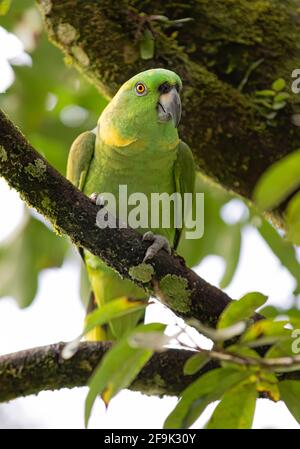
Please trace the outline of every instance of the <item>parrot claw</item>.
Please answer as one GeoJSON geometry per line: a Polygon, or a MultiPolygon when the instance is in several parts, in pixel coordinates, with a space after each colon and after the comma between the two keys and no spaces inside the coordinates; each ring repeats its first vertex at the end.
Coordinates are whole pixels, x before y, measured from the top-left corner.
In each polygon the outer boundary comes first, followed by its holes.
{"type": "Polygon", "coordinates": [[[91,201],[95,204],[96,204],[98,195],[96,192],[93,192],[89,197],[91,201]]]}
{"type": "Polygon", "coordinates": [[[89,197],[92,202],[97,205],[101,207],[103,207],[105,203],[105,200],[103,196],[94,192],[89,196],[89,197]]]}
{"type": "Polygon", "coordinates": [[[147,250],[145,256],[143,260],[143,262],[145,262],[150,259],[152,259],[162,248],[170,254],[171,254],[171,248],[169,243],[166,237],[156,234],[155,234],[151,231],[147,231],[143,236],[143,241],[148,241],[152,242],[152,243],[147,250]]]}

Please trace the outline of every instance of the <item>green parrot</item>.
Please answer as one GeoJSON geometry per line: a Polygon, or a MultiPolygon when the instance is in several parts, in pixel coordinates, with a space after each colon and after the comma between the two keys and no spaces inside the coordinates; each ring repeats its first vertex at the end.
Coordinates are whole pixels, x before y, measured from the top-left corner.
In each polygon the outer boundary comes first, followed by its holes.
{"type": "MultiPolygon", "coordinates": [[[[181,78],[172,71],[160,68],[141,72],[125,82],[101,114],[96,129],[80,134],[71,146],[67,168],[67,178],[78,188],[94,201],[101,192],[110,192],[118,199],[120,185],[127,187],[128,195],[140,191],[150,200],[151,193],[193,193],[195,182],[195,168],[192,153],[188,146],[179,139],[177,128],[181,117],[181,108],[180,93],[182,86],[181,78]]],[[[145,291],[129,280],[123,278],[99,259],[84,249],[83,256],[92,290],[88,312],[112,300],[120,298],[140,299],[148,297],[145,291]]],[[[137,229],[150,244],[144,260],[150,259],[161,249],[169,251],[177,248],[182,230],[175,226],[172,220],[169,228],[151,229],[150,225],[137,229]]],[[[87,337],[91,340],[111,340],[118,339],[144,319],[142,312],[134,312],[123,317],[112,320],[109,325],[97,328],[87,337]]]]}

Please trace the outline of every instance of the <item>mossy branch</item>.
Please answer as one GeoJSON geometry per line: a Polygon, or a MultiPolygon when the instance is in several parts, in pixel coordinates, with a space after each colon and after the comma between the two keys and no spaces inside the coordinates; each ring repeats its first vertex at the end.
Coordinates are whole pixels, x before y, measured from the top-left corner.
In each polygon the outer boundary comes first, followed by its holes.
{"type": "MultiPolygon", "coordinates": [[[[12,188],[16,189],[29,207],[33,207],[50,222],[58,233],[68,235],[74,244],[85,248],[102,259],[122,276],[132,280],[156,296],[179,316],[190,319],[195,318],[208,325],[214,326],[221,313],[231,300],[225,293],[208,283],[187,267],[181,257],[162,251],[149,263],[142,263],[147,247],[140,234],[130,228],[111,228],[99,229],[96,224],[97,206],[87,197],[56,171],[30,144],[0,109],[0,174],[12,188]]],[[[63,361],[60,357],[61,344],[25,351],[12,355],[0,357],[0,400],[8,400],[21,395],[31,394],[43,390],[84,385],[96,364],[109,347],[109,343],[95,344],[83,343],[80,347],[82,351],[69,361],[63,361]]],[[[188,355],[188,351],[167,351],[167,353],[154,356],[154,362],[144,369],[131,388],[151,394],[178,394],[181,390],[192,378],[182,376],[182,367],[188,355]],[[164,385],[160,379],[166,379],[164,385]]],[[[254,319],[261,318],[257,314],[254,319]]]]}
{"type": "MultiPolygon", "coordinates": [[[[259,110],[255,100],[255,91],[259,89],[269,89],[275,79],[284,77],[289,91],[292,80],[291,72],[300,65],[300,55],[298,42],[300,14],[297,2],[276,0],[190,0],[183,2],[166,1],[122,0],[115,2],[108,0],[38,0],[48,34],[52,42],[60,48],[66,56],[67,62],[72,63],[106,96],[112,96],[121,84],[132,75],[147,68],[164,66],[179,73],[184,82],[183,99],[183,116],[180,133],[193,150],[199,169],[224,186],[250,199],[255,185],[260,176],[271,164],[299,147],[300,129],[292,123],[293,103],[297,102],[296,95],[277,115],[275,124],[271,125],[259,110]],[[155,42],[155,53],[151,59],[145,60],[140,58],[139,45],[144,29],[151,27],[155,42]],[[150,19],[158,15],[163,15],[173,20],[189,17],[194,20],[178,28],[174,25],[166,27],[163,21],[150,19]],[[262,63],[251,72],[251,68],[258,60],[262,63]],[[241,80],[245,86],[241,92],[241,80]]],[[[283,226],[282,215],[283,206],[280,212],[274,212],[272,216],[283,226]]]]}
{"type": "MultiPolygon", "coordinates": [[[[110,342],[83,342],[79,346],[75,355],[69,360],[62,359],[61,353],[65,343],[59,343],[26,350],[0,357],[0,402],[4,402],[21,397],[47,390],[57,390],[63,388],[73,388],[87,385],[88,380],[96,367],[110,347],[110,342]]],[[[130,386],[130,390],[141,392],[148,395],[161,395],[177,396],[194,380],[206,372],[219,366],[217,361],[212,360],[195,375],[183,375],[183,368],[186,361],[195,353],[191,351],[174,349],[169,349],[164,352],[154,354],[130,386]]],[[[294,371],[279,375],[280,380],[286,379],[295,380],[300,379],[300,371],[294,371]]]]}
{"type": "MultiPolygon", "coordinates": [[[[109,342],[82,342],[74,356],[68,360],[62,359],[61,353],[65,343],[60,343],[26,350],[0,357],[0,402],[4,402],[23,396],[40,393],[40,391],[85,386],[93,371],[103,356],[111,346],[109,342]]],[[[194,376],[183,376],[183,365],[190,355],[192,351],[169,350],[160,354],[155,354],[134,381],[130,388],[151,395],[178,395],[194,376]]]]}
{"type": "Polygon", "coordinates": [[[100,229],[96,224],[96,216],[99,209],[93,202],[56,171],[30,144],[4,113],[0,111],[0,174],[12,188],[16,189],[29,207],[33,207],[47,219],[53,226],[57,233],[67,235],[76,246],[85,248],[103,260],[123,277],[132,280],[157,297],[173,311],[178,315],[184,318],[195,318],[208,325],[214,326],[220,314],[231,300],[228,295],[208,283],[187,267],[181,257],[162,251],[147,264],[142,263],[148,244],[142,241],[142,236],[131,228],[110,228],[100,229]]]}
{"type": "MultiPolygon", "coordinates": [[[[195,318],[208,325],[214,326],[221,313],[231,300],[225,293],[208,283],[187,267],[181,257],[161,251],[148,263],[142,263],[147,247],[140,234],[130,228],[111,228],[99,229],[96,224],[97,206],[87,197],[56,171],[30,144],[4,113],[0,109],[0,174],[12,188],[16,189],[29,207],[33,207],[51,223],[58,234],[66,234],[75,245],[85,248],[102,259],[122,276],[132,280],[156,296],[179,316],[190,319],[195,318]]],[[[44,389],[52,389],[84,385],[96,364],[109,347],[109,343],[84,343],[79,347],[83,350],[73,358],[71,362],[61,360],[60,356],[61,344],[25,351],[12,355],[0,357],[0,400],[7,400],[23,395],[35,393],[44,389]]],[[[185,378],[182,374],[182,367],[188,355],[188,351],[170,351],[154,357],[148,368],[144,369],[131,388],[151,394],[178,394],[192,377],[185,378]],[[162,386],[161,378],[167,380],[162,386]],[[159,368],[160,377],[156,375],[159,368]]],[[[261,318],[257,314],[254,319],[261,318]]]]}

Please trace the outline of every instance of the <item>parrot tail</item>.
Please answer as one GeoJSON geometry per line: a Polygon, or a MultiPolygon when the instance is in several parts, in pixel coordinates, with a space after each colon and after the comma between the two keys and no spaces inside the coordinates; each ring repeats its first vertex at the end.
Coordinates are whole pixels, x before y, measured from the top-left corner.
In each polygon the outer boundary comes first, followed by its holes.
{"type": "MultiPolygon", "coordinates": [[[[108,325],[104,325],[102,326],[97,326],[88,333],[86,334],[85,339],[87,341],[101,341],[108,340],[108,337],[109,329],[108,325]]],[[[94,311],[98,307],[96,301],[95,297],[94,292],[91,292],[86,312],[88,314],[94,311]]]]}
{"type": "MultiPolygon", "coordinates": [[[[120,275],[106,265],[90,253],[86,252],[85,259],[92,292],[89,303],[87,313],[91,313],[96,308],[100,308],[111,301],[119,299],[143,299],[147,299],[147,295],[143,289],[135,285],[132,281],[120,278],[120,275]]],[[[137,323],[144,319],[145,310],[140,310],[132,312],[111,320],[105,325],[98,326],[89,333],[87,337],[88,340],[97,341],[117,340],[136,327],[137,323]]]]}

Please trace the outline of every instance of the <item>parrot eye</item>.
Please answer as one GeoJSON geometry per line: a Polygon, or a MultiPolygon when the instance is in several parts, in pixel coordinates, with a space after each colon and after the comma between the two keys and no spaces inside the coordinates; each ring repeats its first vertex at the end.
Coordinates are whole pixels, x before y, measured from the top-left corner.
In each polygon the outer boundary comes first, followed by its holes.
{"type": "Polygon", "coordinates": [[[140,95],[145,95],[147,92],[146,86],[143,83],[139,82],[138,82],[135,87],[135,92],[136,90],[137,95],[142,96],[140,95]]]}

